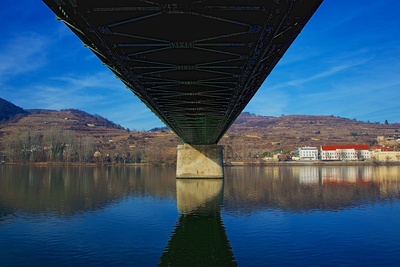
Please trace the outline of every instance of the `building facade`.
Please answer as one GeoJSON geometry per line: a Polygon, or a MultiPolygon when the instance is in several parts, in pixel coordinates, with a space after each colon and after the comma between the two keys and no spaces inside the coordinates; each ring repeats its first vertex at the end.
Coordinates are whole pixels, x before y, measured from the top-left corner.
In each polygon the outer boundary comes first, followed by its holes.
{"type": "Polygon", "coordinates": [[[400,162],[400,151],[389,147],[377,145],[376,145],[372,147],[371,156],[371,157],[373,160],[390,162],[400,162]]]}
{"type": "Polygon", "coordinates": [[[299,153],[299,159],[302,160],[318,160],[318,148],[316,147],[303,147],[298,149],[299,153]]]}
{"type": "Polygon", "coordinates": [[[321,160],[332,161],[349,161],[368,160],[371,158],[371,154],[369,150],[369,146],[366,144],[357,145],[359,144],[353,144],[349,145],[323,145],[320,150],[321,160]]]}

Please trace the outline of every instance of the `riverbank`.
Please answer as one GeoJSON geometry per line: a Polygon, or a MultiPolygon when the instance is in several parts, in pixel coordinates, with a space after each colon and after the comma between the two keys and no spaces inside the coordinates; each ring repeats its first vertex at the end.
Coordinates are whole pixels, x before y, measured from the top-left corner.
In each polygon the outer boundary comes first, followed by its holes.
{"type": "Polygon", "coordinates": [[[400,161],[396,162],[386,161],[387,162],[375,161],[269,161],[267,162],[233,162],[225,163],[225,166],[396,166],[400,165],[400,161]]]}
{"type": "Polygon", "coordinates": [[[110,163],[77,163],[57,162],[2,162],[0,165],[22,165],[43,166],[82,166],[86,167],[107,166],[157,166],[157,165],[146,163],[114,163],[116,164],[110,163]]]}
{"type": "MultiPolygon", "coordinates": [[[[268,166],[400,166],[400,161],[395,162],[389,161],[384,162],[378,161],[269,161],[267,162],[228,162],[224,163],[224,167],[247,166],[261,166],[259,167],[268,166]]],[[[95,167],[100,166],[117,167],[122,166],[126,167],[143,166],[177,166],[174,164],[162,164],[140,163],[119,163],[113,164],[107,163],[76,163],[54,162],[1,162],[0,166],[1,165],[21,165],[44,166],[74,166],[95,167]]]]}

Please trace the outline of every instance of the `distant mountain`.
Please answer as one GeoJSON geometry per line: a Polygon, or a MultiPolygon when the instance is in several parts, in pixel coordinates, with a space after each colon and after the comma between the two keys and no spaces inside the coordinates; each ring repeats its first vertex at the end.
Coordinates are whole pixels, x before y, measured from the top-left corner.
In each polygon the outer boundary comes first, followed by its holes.
{"type": "MultiPolygon", "coordinates": [[[[375,144],[378,136],[400,136],[400,124],[363,122],[351,119],[334,116],[288,115],[276,117],[255,115],[244,111],[235,121],[219,143],[227,147],[232,146],[234,151],[238,146],[250,150],[271,151],[281,148],[293,150],[299,147],[341,144],[375,144]]],[[[0,127],[0,137],[25,132],[44,132],[54,128],[71,131],[80,136],[91,136],[97,140],[103,145],[110,140],[122,142],[118,147],[123,147],[129,144],[132,148],[138,141],[140,146],[151,140],[164,146],[169,142],[172,148],[179,139],[165,127],[154,128],[147,132],[129,132],[121,126],[99,115],[93,115],[77,109],[54,110],[38,109],[25,110],[7,101],[0,99],[1,120],[0,127]],[[159,142],[163,137],[168,139],[159,142]],[[18,120],[10,119],[18,117],[18,120]]]]}
{"type": "Polygon", "coordinates": [[[290,115],[276,117],[262,116],[246,113],[242,113],[228,131],[227,135],[232,137],[235,136],[240,138],[242,144],[251,144],[270,148],[285,147],[289,149],[293,149],[304,146],[316,146],[332,144],[367,144],[371,145],[375,143],[378,136],[400,136],[400,123],[375,123],[359,121],[335,116],[290,115]]]}
{"type": "Polygon", "coordinates": [[[167,127],[156,127],[151,129],[147,132],[157,132],[161,131],[162,132],[169,131],[169,128],[167,127]]]}
{"type": "Polygon", "coordinates": [[[65,127],[73,125],[77,128],[86,126],[87,127],[104,127],[124,130],[123,127],[97,114],[93,115],[77,109],[54,110],[46,109],[24,109],[4,99],[0,98],[0,123],[5,123],[18,125],[20,128],[25,126],[31,129],[38,127],[44,122],[48,125],[51,125],[51,122],[54,121],[53,126],[61,126],[65,127]],[[11,119],[17,117],[20,119],[26,116],[30,118],[21,122],[13,121],[8,121],[11,119]]]}
{"type": "Polygon", "coordinates": [[[18,115],[25,115],[29,114],[29,112],[20,107],[19,107],[8,101],[4,99],[0,98],[0,123],[4,122],[16,117],[18,115]]]}
{"type": "MultiPolygon", "coordinates": [[[[96,150],[100,151],[103,155],[123,155],[135,162],[161,163],[174,164],[176,160],[176,151],[177,145],[182,143],[173,132],[164,127],[158,127],[146,132],[130,131],[118,125],[99,115],[93,115],[77,109],[54,110],[38,109],[25,110],[7,101],[0,99],[1,120],[0,127],[0,155],[5,152],[6,143],[12,140],[17,140],[24,135],[36,136],[41,138],[57,130],[70,133],[78,139],[83,141],[83,137],[90,137],[96,150]]],[[[362,122],[355,120],[333,116],[288,115],[276,117],[270,116],[259,116],[244,111],[235,121],[218,143],[224,147],[224,161],[243,161],[252,162],[265,154],[271,155],[276,151],[296,151],[299,147],[344,144],[367,144],[371,146],[376,143],[378,136],[394,137],[398,138],[400,134],[400,124],[362,122]]]]}
{"type": "MultiPolygon", "coordinates": [[[[75,109],[56,110],[42,109],[31,109],[25,110],[3,99],[0,99],[0,137],[12,135],[16,136],[22,133],[42,133],[57,129],[64,131],[74,132],[78,136],[91,136],[98,140],[112,140],[117,136],[126,135],[127,131],[121,126],[99,115],[93,115],[83,111],[75,109]]],[[[0,148],[1,146],[1,139],[0,141],[0,148]]]]}
{"type": "Polygon", "coordinates": [[[36,114],[50,112],[55,112],[58,110],[44,109],[26,109],[26,111],[27,111],[31,114],[36,114]]]}
{"type": "Polygon", "coordinates": [[[58,111],[57,110],[35,109],[29,111],[26,115],[17,122],[6,122],[4,123],[10,127],[15,126],[24,128],[28,128],[32,130],[38,130],[44,127],[46,128],[50,127],[57,128],[61,128],[65,130],[82,131],[87,132],[87,128],[96,129],[104,128],[124,130],[123,127],[97,114],[93,115],[83,111],[75,109],[66,109],[58,111]]]}

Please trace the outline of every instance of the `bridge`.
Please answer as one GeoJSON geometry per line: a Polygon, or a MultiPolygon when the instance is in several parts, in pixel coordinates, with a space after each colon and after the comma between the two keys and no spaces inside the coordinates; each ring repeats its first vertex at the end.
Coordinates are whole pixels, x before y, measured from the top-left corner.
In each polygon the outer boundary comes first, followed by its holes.
{"type": "Polygon", "coordinates": [[[144,0],[95,0],[42,0],[83,42],[139,99],[163,121],[186,145],[178,146],[178,161],[177,176],[223,176],[222,165],[222,151],[217,143],[246,106],[320,5],[323,0],[243,0],[239,1],[207,0],[192,1],[144,0]]]}

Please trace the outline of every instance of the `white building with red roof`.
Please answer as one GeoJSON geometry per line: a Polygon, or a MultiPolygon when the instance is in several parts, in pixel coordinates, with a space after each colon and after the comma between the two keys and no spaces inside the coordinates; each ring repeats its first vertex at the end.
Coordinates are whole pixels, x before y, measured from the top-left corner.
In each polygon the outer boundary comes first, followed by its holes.
{"type": "Polygon", "coordinates": [[[367,160],[371,158],[371,155],[369,150],[369,146],[366,144],[351,144],[347,145],[322,145],[320,151],[321,160],[333,160],[331,161],[337,160],[348,161],[367,160]]]}

